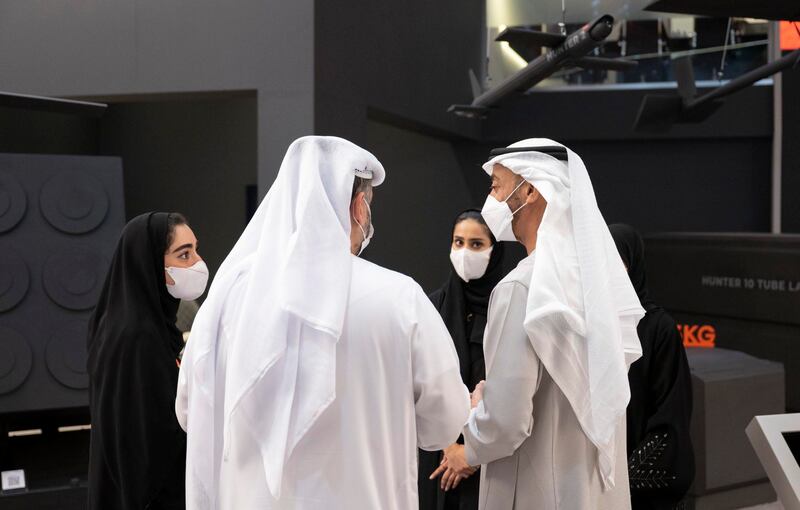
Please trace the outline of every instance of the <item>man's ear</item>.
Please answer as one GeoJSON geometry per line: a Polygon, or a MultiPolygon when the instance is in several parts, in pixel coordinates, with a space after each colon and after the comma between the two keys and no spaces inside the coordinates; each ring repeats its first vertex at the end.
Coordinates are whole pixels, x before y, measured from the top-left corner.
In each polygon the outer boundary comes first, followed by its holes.
{"type": "Polygon", "coordinates": [[[534,186],[529,183],[526,183],[527,188],[526,193],[525,203],[530,205],[538,201],[541,197],[540,193],[534,186]]]}
{"type": "Polygon", "coordinates": [[[365,192],[357,192],[355,196],[351,202],[350,207],[351,218],[358,223],[364,225],[366,217],[365,204],[364,206],[365,192]]]}

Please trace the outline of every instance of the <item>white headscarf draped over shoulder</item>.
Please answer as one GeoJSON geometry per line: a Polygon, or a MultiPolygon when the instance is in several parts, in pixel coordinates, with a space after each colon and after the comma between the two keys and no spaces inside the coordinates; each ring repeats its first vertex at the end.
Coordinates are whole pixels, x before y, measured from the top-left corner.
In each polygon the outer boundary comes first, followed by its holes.
{"type": "Polygon", "coordinates": [[[247,227],[219,269],[207,297],[196,317],[180,370],[178,408],[189,409],[181,425],[187,432],[187,509],[214,509],[217,495],[215,450],[221,449],[226,458],[234,442],[255,438],[251,448],[260,448],[267,485],[276,500],[280,495],[284,465],[295,446],[335,398],[336,344],[342,332],[351,280],[350,213],[351,194],[355,176],[371,177],[373,186],[381,185],[386,174],[380,162],[369,152],[341,138],[312,136],[297,139],[288,149],[275,181],[247,227]],[[228,341],[224,403],[216,401],[216,348],[224,305],[235,285],[244,295],[232,330],[224,331],[228,341]],[[224,420],[214,419],[222,413],[224,420]]]}
{"type": "Polygon", "coordinates": [[[500,164],[526,180],[540,192],[547,204],[538,233],[524,325],[534,349],[549,374],[568,400],[589,440],[598,448],[598,465],[606,489],[614,486],[615,456],[615,430],[626,409],[630,396],[627,374],[628,368],[642,353],[636,327],[644,312],[597,204],[591,182],[584,163],[579,156],[567,148],[567,164],[544,152],[522,151],[523,147],[565,147],[549,139],[528,139],[512,144],[508,148],[520,148],[521,152],[509,152],[490,159],[482,168],[491,175],[494,164],[500,164]]]}

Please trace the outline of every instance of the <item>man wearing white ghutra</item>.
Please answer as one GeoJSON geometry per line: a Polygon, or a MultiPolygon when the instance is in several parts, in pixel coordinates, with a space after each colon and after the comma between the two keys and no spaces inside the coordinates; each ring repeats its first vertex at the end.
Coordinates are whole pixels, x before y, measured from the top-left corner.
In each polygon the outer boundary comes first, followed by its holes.
{"type": "Polygon", "coordinates": [[[589,175],[579,155],[549,139],[528,139],[497,150],[483,168],[492,177],[492,190],[481,213],[498,241],[520,241],[529,255],[495,287],[490,300],[484,342],[487,381],[472,394],[480,402],[472,411],[464,431],[464,448],[447,458],[440,469],[446,485],[456,484],[467,466],[482,465],[480,504],[481,510],[540,509],[577,510],[623,510],[630,507],[626,454],[625,412],[630,396],[626,370],[642,354],[636,327],[644,312],[596,202],[589,175]]]}
{"type": "Polygon", "coordinates": [[[372,154],[345,140],[332,137],[304,137],[290,145],[275,182],[248,226],[222,265],[197,316],[181,367],[176,408],[179,421],[187,432],[187,506],[188,510],[323,509],[408,509],[417,507],[416,449],[439,450],[455,442],[470,410],[469,394],[460,377],[458,360],[446,326],[420,287],[412,279],[358,258],[374,233],[370,207],[374,187],[384,182],[385,170],[372,154]]]}

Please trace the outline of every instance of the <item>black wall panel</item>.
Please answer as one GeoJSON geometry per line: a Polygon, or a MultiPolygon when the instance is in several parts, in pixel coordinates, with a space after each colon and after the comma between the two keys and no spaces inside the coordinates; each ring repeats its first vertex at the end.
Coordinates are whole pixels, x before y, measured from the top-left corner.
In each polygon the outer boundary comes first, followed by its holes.
{"type": "Polygon", "coordinates": [[[87,321],[101,289],[117,238],[124,224],[124,211],[121,159],[112,157],[0,154],[0,414],[79,407],[87,405],[86,341],[87,321]]]}
{"type": "Polygon", "coordinates": [[[688,232],[768,232],[770,225],[770,143],[767,138],[742,139],[694,140],[635,140],[611,142],[575,142],[570,145],[587,164],[601,211],[608,223],[621,222],[631,224],[643,232],[683,231],[688,232]]]}

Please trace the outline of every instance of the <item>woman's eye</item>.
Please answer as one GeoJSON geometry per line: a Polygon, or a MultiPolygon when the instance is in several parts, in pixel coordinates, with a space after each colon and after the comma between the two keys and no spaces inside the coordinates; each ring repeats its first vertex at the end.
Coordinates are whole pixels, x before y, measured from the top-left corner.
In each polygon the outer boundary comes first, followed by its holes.
{"type": "Polygon", "coordinates": [[[184,252],[178,257],[185,260],[188,260],[189,258],[189,254],[188,252],[184,252]]]}
{"type": "Polygon", "coordinates": [[[479,242],[474,242],[476,243],[473,243],[472,247],[477,249],[482,247],[483,245],[483,244],[479,242]]]}

